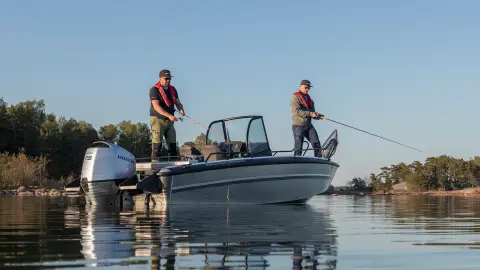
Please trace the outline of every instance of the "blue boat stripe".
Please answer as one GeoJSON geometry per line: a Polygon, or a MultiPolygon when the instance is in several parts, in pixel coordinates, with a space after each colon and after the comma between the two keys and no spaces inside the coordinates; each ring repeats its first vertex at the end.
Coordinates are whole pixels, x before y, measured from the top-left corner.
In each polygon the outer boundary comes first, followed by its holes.
{"type": "Polygon", "coordinates": [[[328,178],[332,176],[328,174],[290,174],[288,175],[261,176],[255,177],[248,177],[231,179],[215,181],[211,181],[203,183],[194,184],[188,185],[183,185],[179,187],[175,187],[175,181],[173,182],[172,189],[172,193],[179,192],[187,190],[192,190],[218,186],[233,185],[242,184],[246,183],[259,182],[276,181],[284,179],[290,179],[293,177],[298,179],[303,178],[311,178],[315,177],[322,178],[328,178]]]}

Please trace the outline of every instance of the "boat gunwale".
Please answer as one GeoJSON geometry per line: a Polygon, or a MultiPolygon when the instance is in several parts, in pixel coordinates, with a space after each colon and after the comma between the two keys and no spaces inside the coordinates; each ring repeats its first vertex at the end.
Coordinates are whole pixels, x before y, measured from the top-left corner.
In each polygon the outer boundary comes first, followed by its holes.
{"type": "Polygon", "coordinates": [[[294,164],[317,164],[330,165],[336,167],[337,169],[341,166],[339,164],[330,160],[324,158],[300,156],[270,156],[266,157],[249,157],[228,159],[194,163],[190,165],[177,165],[164,167],[156,174],[160,176],[169,176],[180,175],[188,173],[192,173],[215,170],[246,167],[271,165],[294,164]]]}

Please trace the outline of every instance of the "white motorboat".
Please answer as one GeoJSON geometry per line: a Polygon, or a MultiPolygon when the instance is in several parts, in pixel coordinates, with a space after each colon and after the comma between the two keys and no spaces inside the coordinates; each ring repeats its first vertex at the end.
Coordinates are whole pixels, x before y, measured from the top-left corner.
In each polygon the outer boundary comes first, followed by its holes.
{"type": "Polygon", "coordinates": [[[116,144],[103,141],[95,142],[86,152],[80,181],[71,184],[67,188],[75,187],[84,191],[87,199],[91,204],[121,204],[132,202],[130,198],[139,194],[148,198],[155,197],[155,202],[163,204],[197,204],[201,203],[218,204],[260,204],[283,203],[304,203],[314,196],[327,190],[339,166],[329,158],[335,153],[338,143],[338,135],[335,129],[322,146],[321,152],[323,157],[306,156],[306,152],[314,150],[307,147],[300,156],[276,155],[282,153],[290,153],[294,151],[271,151],[262,115],[236,117],[218,120],[211,122],[206,133],[206,143],[199,151],[194,147],[186,146],[180,147],[180,156],[175,160],[156,162],[138,162],[132,154],[116,144]],[[237,133],[238,137],[232,139],[232,133],[237,133]],[[244,127],[239,126],[243,121],[244,127]]]}

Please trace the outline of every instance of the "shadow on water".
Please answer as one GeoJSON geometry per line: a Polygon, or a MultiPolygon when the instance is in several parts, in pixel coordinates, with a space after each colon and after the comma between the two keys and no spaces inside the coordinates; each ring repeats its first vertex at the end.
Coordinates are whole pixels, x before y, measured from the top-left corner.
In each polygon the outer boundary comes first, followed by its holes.
{"type": "Polygon", "coordinates": [[[304,205],[238,206],[172,206],[164,210],[143,212],[128,211],[117,213],[83,206],[73,202],[67,203],[67,198],[25,197],[2,197],[0,201],[0,265],[7,267],[38,269],[52,268],[107,267],[129,266],[141,269],[183,269],[187,268],[218,269],[304,269],[336,269],[337,260],[337,235],[330,213],[325,209],[304,205]]]}

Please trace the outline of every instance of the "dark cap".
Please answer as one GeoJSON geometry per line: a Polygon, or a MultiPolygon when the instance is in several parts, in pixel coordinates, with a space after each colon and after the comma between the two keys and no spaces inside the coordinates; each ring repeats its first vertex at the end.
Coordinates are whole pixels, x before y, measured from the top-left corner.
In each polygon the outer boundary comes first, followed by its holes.
{"type": "Polygon", "coordinates": [[[302,80],[300,84],[300,85],[304,85],[310,87],[314,87],[310,84],[312,83],[308,80],[302,80]]]}
{"type": "Polygon", "coordinates": [[[170,71],[166,69],[162,70],[161,70],[159,74],[159,77],[172,77],[170,71]]]}

